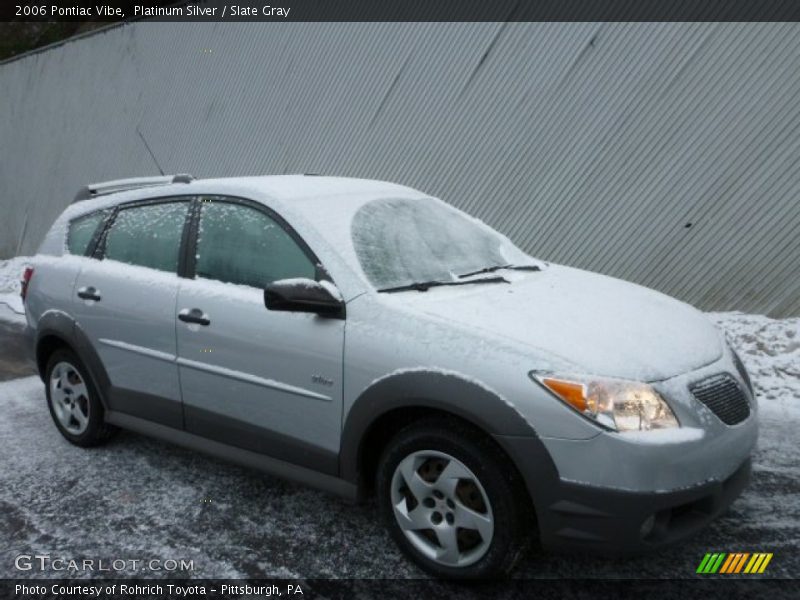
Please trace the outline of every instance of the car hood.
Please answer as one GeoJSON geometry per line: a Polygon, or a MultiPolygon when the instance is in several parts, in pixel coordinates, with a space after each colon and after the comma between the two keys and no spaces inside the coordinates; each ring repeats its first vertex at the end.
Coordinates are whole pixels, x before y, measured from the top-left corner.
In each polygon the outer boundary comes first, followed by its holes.
{"type": "Polygon", "coordinates": [[[562,266],[550,265],[540,272],[529,273],[500,271],[510,284],[480,284],[473,286],[431,288],[428,292],[410,292],[393,295],[392,301],[400,302],[419,316],[447,322],[474,334],[529,346],[534,357],[551,357],[561,364],[568,363],[581,373],[646,381],[663,380],[698,368],[719,359],[723,353],[720,333],[703,314],[689,305],[644,287],[602,275],[562,266]]]}

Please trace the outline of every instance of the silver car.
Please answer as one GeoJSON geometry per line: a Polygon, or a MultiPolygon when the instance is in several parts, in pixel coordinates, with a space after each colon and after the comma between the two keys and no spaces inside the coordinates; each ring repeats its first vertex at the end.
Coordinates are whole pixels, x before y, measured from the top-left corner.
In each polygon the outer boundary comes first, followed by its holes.
{"type": "Polygon", "coordinates": [[[588,550],[608,554],[637,552],[682,539],[724,511],[746,485],[757,432],[757,406],[747,372],[720,332],[698,310],[659,293],[615,279],[534,259],[483,223],[422,192],[386,182],[300,175],[199,180],[182,175],[117,181],[87,186],[52,226],[24,279],[23,293],[31,342],[56,428],[78,447],[96,445],[124,427],[330,491],[355,501],[375,496],[392,537],[406,554],[431,574],[454,579],[508,574],[531,539],[546,548],[588,550]]]}

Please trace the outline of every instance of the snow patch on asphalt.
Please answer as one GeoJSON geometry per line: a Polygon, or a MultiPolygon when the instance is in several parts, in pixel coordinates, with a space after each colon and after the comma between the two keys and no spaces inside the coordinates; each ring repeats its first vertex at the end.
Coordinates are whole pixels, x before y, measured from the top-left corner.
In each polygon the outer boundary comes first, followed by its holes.
{"type": "Polygon", "coordinates": [[[708,313],[709,317],[722,329],[742,360],[751,377],[760,405],[760,410],[774,416],[800,421],[800,318],[772,319],[765,316],[736,312],[724,313],[708,313]]]}
{"type": "Polygon", "coordinates": [[[0,294],[0,320],[7,322],[25,325],[26,321],[24,310],[21,306],[20,297],[13,298],[10,294],[0,294]]]}
{"type": "Polygon", "coordinates": [[[25,256],[20,256],[5,260],[0,260],[0,320],[18,323],[25,323],[24,309],[20,294],[21,281],[25,267],[30,264],[31,257],[25,256]]]}
{"type": "Polygon", "coordinates": [[[10,293],[19,296],[20,288],[20,284],[25,267],[31,264],[31,257],[27,256],[19,256],[5,260],[0,260],[0,294],[10,293]]]}

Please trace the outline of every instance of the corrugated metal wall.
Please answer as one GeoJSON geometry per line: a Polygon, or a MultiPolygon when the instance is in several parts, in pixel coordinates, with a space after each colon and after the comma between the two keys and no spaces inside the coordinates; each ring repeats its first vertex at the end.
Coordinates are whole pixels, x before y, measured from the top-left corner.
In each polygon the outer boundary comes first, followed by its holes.
{"type": "Polygon", "coordinates": [[[198,176],[309,172],[387,179],[424,189],[487,221],[539,257],[617,276],[665,291],[705,309],[735,309],[779,315],[800,315],[800,27],[796,24],[724,24],[702,23],[609,24],[501,23],[433,24],[343,23],[177,24],[136,22],[0,65],[0,138],[3,147],[0,163],[0,256],[33,252],[50,224],[79,186],[91,181],[157,173],[139,133],[147,140],[166,173],[189,171],[198,176]]]}

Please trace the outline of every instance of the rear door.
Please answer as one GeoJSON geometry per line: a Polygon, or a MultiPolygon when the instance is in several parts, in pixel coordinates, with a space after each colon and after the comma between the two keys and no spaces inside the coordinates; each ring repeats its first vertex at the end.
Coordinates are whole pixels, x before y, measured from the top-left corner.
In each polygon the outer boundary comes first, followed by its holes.
{"type": "MultiPolygon", "coordinates": [[[[40,260],[34,259],[35,273],[29,286],[25,304],[26,314],[31,327],[36,328],[39,318],[47,312],[72,315],[77,304],[74,292],[74,287],[83,264],[97,262],[87,256],[91,251],[95,237],[101,232],[105,220],[112,212],[108,210],[100,210],[72,219],[68,225],[66,244],[63,248],[64,256],[70,255],[71,260],[40,260]]],[[[45,254],[58,250],[53,243],[45,254]]]]}
{"type": "Polygon", "coordinates": [[[269,281],[297,277],[314,279],[322,272],[313,253],[279,216],[258,204],[232,198],[206,197],[200,201],[196,253],[188,253],[196,263],[196,278],[181,279],[177,307],[180,319],[177,323],[178,359],[187,431],[328,473],[336,473],[342,410],[342,361],[345,321],[312,314],[268,311],[265,306],[263,289],[269,281]]]}
{"type": "Polygon", "coordinates": [[[76,320],[96,350],[110,379],[109,404],[111,409],[178,428],[184,426],[176,360],[175,320],[181,243],[191,203],[189,198],[168,198],[120,206],[114,213],[96,251],[97,260],[86,260],[74,287],[76,320]]]}

